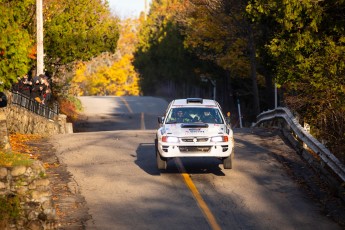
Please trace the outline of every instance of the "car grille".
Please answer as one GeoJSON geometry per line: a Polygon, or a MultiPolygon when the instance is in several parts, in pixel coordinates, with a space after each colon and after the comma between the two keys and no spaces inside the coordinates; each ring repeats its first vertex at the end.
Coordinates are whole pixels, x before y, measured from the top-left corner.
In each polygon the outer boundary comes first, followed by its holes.
{"type": "Polygon", "coordinates": [[[181,141],[184,142],[206,142],[210,139],[206,137],[201,137],[195,138],[197,137],[193,138],[195,137],[189,137],[187,138],[181,138],[181,141]]]}
{"type": "Polygon", "coordinates": [[[209,152],[211,148],[211,146],[179,146],[180,153],[181,152],[209,152]]]}

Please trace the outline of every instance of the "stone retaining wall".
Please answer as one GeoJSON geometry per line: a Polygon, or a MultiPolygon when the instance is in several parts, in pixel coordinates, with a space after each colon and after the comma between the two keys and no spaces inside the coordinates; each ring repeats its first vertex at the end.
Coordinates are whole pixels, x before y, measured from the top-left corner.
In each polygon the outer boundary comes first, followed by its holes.
{"type": "MultiPolygon", "coordinates": [[[[32,112],[24,108],[14,104],[12,104],[12,94],[9,92],[5,92],[8,100],[7,107],[0,108],[0,140],[2,140],[4,136],[5,138],[4,131],[5,122],[6,124],[8,133],[36,134],[50,135],[57,134],[73,133],[73,128],[72,123],[67,123],[66,119],[66,115],[60,114],[52,119],[48,119],[32,112]]],[[[3,147],[0,141],[0,148],[3,147]]]]}
{"type": "Polygon", "coordinates": [[[10,150],[11,147],[10,147],[8,135],[7,124],[6,120],[6,116],[4,112],[0,107],[0,149],[4,149],[5,151],[10,150]]]}
{"type": "Polygon", "coordinates": [[[56,215],[52,200],[52,194],[49,181],[45,175],[45,169],[40,161],[34,161],[31,166],[0,167],[0,196],[8,197],[9,196],[17,198],[19,201],[19,217],[16,221],[4,222],[0,222],[0,229],[9,230],[25,229],[40,230],[56,229],[55,218],[56,215]]]}
{"type": "Polygon", "coordinates": [[[56,134],[63,134],[73,132],[70,127],[72,125],[66,122],[66,115],[61,114],[57,116],[52,120],[43,117],[31,112],[24,108],[14,105],[10,105],[3,109],[6,115],[7,123],[7,128],[9,133],[37,134],[51,135],[56,134]]]}
{"type": "MultiPolygon", "coordinates": [[[[53,205],[49,179],[45,178],[45,169],[40,161],[35,161],[30,167],[26,166],[6,167],[0,166],[0,197],[13,197],[20,201],[20,210],[19,217],[14,221],[8,223],[0,220],[0,229],[9,230],[29,229],[34,230],[40,230],[57,229],[55,225],[55,220],[56,214],[53,205]]],[[[42,117],[16,105],[11,104],[10,100],[6,108],[0,108],[0,150],[11,151],[8,135],[10,133],[35,134],[51,135],[58,134],[73,133],[72,123],[66,123],[66,116],[61,114],[57,116],[52,120],[42,117]]]]}

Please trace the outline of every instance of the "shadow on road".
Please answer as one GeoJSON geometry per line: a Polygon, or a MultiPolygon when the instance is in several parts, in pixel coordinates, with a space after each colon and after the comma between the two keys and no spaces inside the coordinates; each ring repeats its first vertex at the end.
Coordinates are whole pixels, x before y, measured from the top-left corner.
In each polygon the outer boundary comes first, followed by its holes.
{"type": "MultiPolygon", "coordinates": [[[[151,175],[155,175],[156,176],[162,173],[167,174],[179,174],[181,173],[176,165],[174,160],[170,159],[168,162],[168,166],[167,170],[162,171],[157,169],[155,151],[154,143],[140,143],[136,151],[137,158],[135,162],[142,170],[151,175]]],[[[216,158],[210,158],[206,157],[200,158],[195,158],[192,157],[188,158],[181,158],[182,163],[187,173],[192,174],[213,174],[217,176],[225,176],[225,175],[220,167],[221,161],[216,158]]]]}
{"type": "Polygon", "coordinates": [[[104,131],[127,130],[133,130],[138,129],[139,125],[138,121],[140,121],[140,114],[102,114],[104,115],[81,116],[77,121],[73,123],[73,130],[75,133],[86,132],[96,132],[104,131]]]}

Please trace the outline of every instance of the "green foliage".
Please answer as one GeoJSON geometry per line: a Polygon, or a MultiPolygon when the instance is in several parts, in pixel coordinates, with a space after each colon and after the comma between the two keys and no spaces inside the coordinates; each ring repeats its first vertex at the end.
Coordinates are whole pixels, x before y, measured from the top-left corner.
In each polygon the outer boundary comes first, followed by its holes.
{"type": "MultiPolygon", "coordinates": [[[[257,76],[257,59],[255,46],[256,39],[256,35],[253,30],[252,26],[245,13],[245,8],[248,0],[213,0],[209,1],[197,0],[190,0],[191,4],[187,5],[182,23],[184,26],[184,32],[186,36],[184,44],[192,49],[200,58],[212,61],[219,66],[230,73],[230,77],[237,81],[242,81],[243,86],[236,90],[236,94],[248,94],[252,95],[251,105],[254,116],[260,112],[259,91],[257,76]],[[244,78],[251,78],[249,82],[244,78]]],[[[231,94],[235,94],[233,91],[231,94]]]]}
{"type": "Polygon", "coordinates": [[[267,40],[266,46],[269,52],[276,61],[277,65],[277,82],[280,84],[288,83],[310,82],[312,86],[326,88],[345,83],[340,77],[344,71],[344,29],[344,19],[340,16],[343,12],[333,9],[335,6],[344,9],[344,1],[327,1],[327,3],[323,3],[310,0],[301,1],[297,0],[284,2],[270,1],[254,1],[248,5],[247,10],[259,23],[266,23],[267,20],[274,20],[277,26],[272,37],[267,40]]]}
{"type": "Polygon", "coordinates": [[[4,88],[8,89],[11,87],[12,83],[17,81],[17,77],[26,74],[29,69],[30,64],[32,63],[29,57],[29,54],[33,45],[33,40],[27,29],[29,25],[28,20],[32,14],[26,10],[34,5],[34,0],[8,1],[4,0],[0,0],[0,26],[1,30],[0,43],[0,91],[4,91],[4,88]]]}
{"type": "Polygon", "coordinates": [[[226,0],[216,1],[210,1],[206,4],[199,0],[193,0],[191,5],[189,5],[184,14],[184,19],[182,22],[186,36],[184,44],[189,47],[201,58],[211,60],[224,69],[231,71],[234,75],[242,77],[248,77],[250,74],[250,60],[248,54],[248,42],[249,36],[247,28],[249,25],[245,16],[244,18],[243,10],[245,6],[244,1],[230,1],[226,0]]]}
{"type": "Polygon", "coordinates": [[[306,0],[277,1],[271,0],[253,0],[247,7],[247,11],[258,26],[271,25],[270,34],[265,43],[266,52],[276,65],[274,69],[277,82],[286,90],[285,101],[290,108],[300,113],[303,118],[313,127],[315,135],[326,142],[329,148],[333,149],[337,152],[344,150],[345,132],[344,120],[345,112],[345,54],[345,1],[341,0],[320,1],[306,0]]]}
{"type": "Polygon", "coordinates": [[[3,166],[10,167],[23,165],[26,166],[30,166],[32,163],[33,162],[28,155],[19,153],[9,152],[5,152],[0,150],[0,166],[3,166]]]}
{"type": "Polygon", "coordinates": [[[78,112],[82,112],[83,110],[82,104],[80,100],[76,97],[71,95],[68,95],[66,99],[74,104],[76,109],[78,112]]]}
{"type": "MultiPolygon", "coordinates": [[[[58,69],[68,69],[75,61],[82,60],[87,60],[104,52],[115,52],[119,33],[118,25],[119,21],[116,17],[112,16],[107,2],[99,0],[76,0],[74,1],[62,0],[43,1],[45,67],[51,75],[55,75],[58,69]],[[61,68],[65,66],[68,68],[61,68]]],[[[17,77],[27,74],[30,69],[35,69],[36,47],[36,0],[20,0],[16,1],[4,0],[0,0],[0,26],[1,30],[0,43],[0,92],[5,88],[10,88],[13,82],[17,82],[17,77]]]]}
{"type": "Polygon", "coordinates": [[[20,201],[18,197],[16,196],[11,195],[5,196],[1,195],[0,198],[0,221],[14,219],[18,218],[20,213],[20,201]]]}
{"type": "Polygon", "coordinates": [[[201,84],[200,77],[200,70],[205,69],[202,64],[205,64],[189,51],[184,45],[184,36],[181,32],[181,29],[174,18],[176,12],[174,8],[180,1],[166,1],[153,1],[152,3],[150,15],[141,27],[139,35],[139,40],[135,54],[134,65],[139,73],[139,84],[144,94],[154,94],[159,86],[164,82],[172,82],[179,85],[190,85],[195,87],[201,84]]]}
{"type": "Polygon", "coordinates": [[[117,42],[119,35],[119,27],[118,29],[119,20],[111,15],[108,6],[99,0],[76,0],[74,1],[65,0],[56,2],[52,1],[50,5],[48,5],[47,10],[50,14],[45,23],[45,52],[47,56],[46,62],[52,69],[56,65],[62,65],[71,63],[77,60],[87,60],[103,52],[115,52],[117,42]]]}

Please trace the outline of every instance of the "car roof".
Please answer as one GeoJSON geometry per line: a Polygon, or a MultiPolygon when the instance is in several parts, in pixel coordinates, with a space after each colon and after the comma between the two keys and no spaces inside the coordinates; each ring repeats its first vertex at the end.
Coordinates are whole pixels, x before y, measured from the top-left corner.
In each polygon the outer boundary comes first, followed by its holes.
{"type": "Polygon", "coordinates": [[[177,99],[173,101],[172,100],[171,107],[182,107],[180,106],[187,107],[196,107],[194,106],[201,107],[206,107],[204,106],[211,107],[209,106],[214,107],[212,106],[217,107],[218,105],[218,103],[216,101],[208,99],[196,98],[188,98],[184,99],[177,99]]]}

